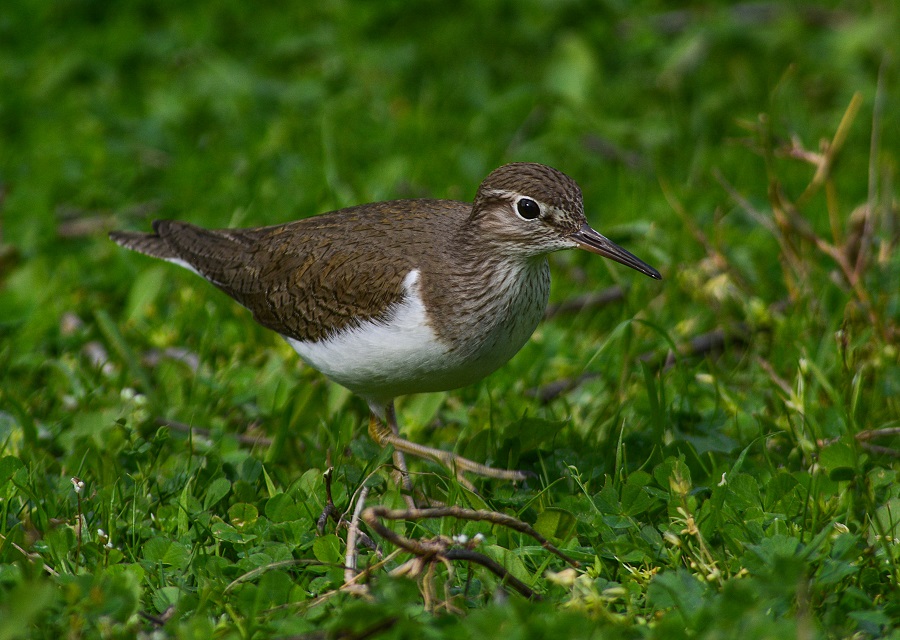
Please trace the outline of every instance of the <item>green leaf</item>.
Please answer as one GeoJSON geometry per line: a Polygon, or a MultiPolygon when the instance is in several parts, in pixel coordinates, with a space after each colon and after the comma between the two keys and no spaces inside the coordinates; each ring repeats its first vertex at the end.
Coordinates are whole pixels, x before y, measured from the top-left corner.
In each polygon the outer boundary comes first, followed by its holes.
{"type": "Polygon", "coordinates": [[[683,461],[677,458],[670,457],[654,468],[653,473],[654,478],[660,487],[677,495],[687,495],[692,489],[690,469],[683,461]]]}
{"type": "Polygon", "coordinates": [[[142,547],[144,560],[152,565],[158,564],[169,565],[178,568],[184,568],[190,560],[190,552],[189,548],[177,541],[161,537],[155,537],[146,542],[142,547]]]}
{"type": "Polygon", "coordinates": [[[855,611],[848,613],[848,616],[860,623],[872,626],[879,630],[884,627],[893,623],[892,619],[883,610],[870,610],[868,611],[855,611]]]}
{"type": "Polygon", "coordinates": [[[819,463],[828,473],[830,479],[837,481],[852,479],[856,475],[857,463],[857,456],[850,446],[842,442],[835,442],[822,449],[819,454],[819,463]]]}
{"type": "Polygon", "coordinates": [[[519,556],[508,549],[495,545],[488,545],[479,549],[501,565],[512,575],[526,584],[532,584],[534,580],[534,576],[530,573],[519,556]]]}
{"type": "Polygon", "coordinates": [[[662,406],[663,398],[660,397],[660,385],[657,384],[657,368],[643,361],[642,367],[649,408],[649,420],[652,425],[658,437],[661,438],[665,431],[666,423],[666,417],[662,406]]]}
{"type": "Polygon", "coordinates": [[[733,509],[740,512],[751,507],[759,507],[761,499],[760,488],[755,478],[747,474],[742,473],[738,473],[730,476],[726,476],[726,484],[725,486],[728,505],[733,509]]]}
{"type": "Polygon", "coordinates": [[[61,599],[63,591],[49,581],[38,579],[4,587],[3,601],[0,605],[0,638],[7,639],[34,637],[35,625],[39,628],[41,619],[46,615],[57,600],[61,599]]]}
{"type": "Polygon", "coordinates": [[[158,613],[163,613],[167,611],[169,607],[176,606],[182,595],[182,590],[176,586],[167,586],[159,589],[154,592],[152,598],[154,607],[158,613]]]}
{"type": "Polygon", "coordinates": [[[139,320],[145,317],[148,310],[164,286],[171,278],[171,268],[167,266],[151,266],[140,271],[133,281],[127,300],[124,316],[129,321],[139,320]]]}
{"type": "Polygon", "coordinates": [[[870,529],[870,539],[875,540],[874,536],[883,536],[889,539],[895,539],[900,538],[900,497],[895,497],[888,500],[876,510],[873,525],[870,529]]]}
{"type": "Polygon", "coordinates": [[[553,442],[560,432],[568,423],[564,421],[554,421],[530,417],[526,417],[509,423],[502,428],[501,435],[504,440],[515,440],[518,452],[528,452],[534,450],[553,442]]]}
{"type": "Polygon", "coordinates": [[[638,470],[630,473],[626,479],[626,484],[639,487],[647,486],[653,482],[653,476],[645,471],[638,470]]]}
{"type": "Polygon", "coordinates": [[[289,494],[283,493],[279,493],[267,501],[265,507],[265,515],[270,520],[277,523],[294,521],[299,519],[302,515],[300,508],[289,494]]]}
{"type": "Polygon", "coordinates": [[[95,592],[98,586],[104,595],[100,605],[100,613],[124,623],[137,612],[141,597],[141,581],[144,576],[144,571],[138,566],[131,565],[120,571],[112,571],[94,576],[94,588],[90,591],[95,592]]]}
{"type": "Polygon", "coordinates": [[[646,513],[652,506],[658,502],[643,486],[638,486],[626,483],[622,488],[621,493],[621,507],[625,514],[632,516],[636,516],[646,513]]]}
{"type": "Polygon", "coordinates": [[[334,534],[327,534],[316,538],[313,544],[313,552],[315,556],[320,562],[343,565],[344,561],[344,557],[341,550],[342,544],[341,540],[334,534]]]}
{"type": "Polygon", "coordinates": [[[98,309],[93,312],[96,323],[107,343],[127,366],[128,370],[132,377],[138,381],[142,392],[152,401],[155,395],[155,386],[151,383],[147,373],[127,341],[123,337],[117,325],[103,309],[98,309]]]}
{"type": "Polygon", "coordinates": [[[277,490],[268,472],[263,465],[263,474],[268,494],[270,498],[282,492],[277,490]]]}
{"type": "Polygon", "coordinates": [[[0,489],[4,488],[14,476],[25,470],[25,464],[18,458],[14,456],[5,456],[0,459],[0,489]]]}
{"type": "Polygon", "coordinates": [[[228,511],[229,519],[234,527],[238,530],[242,532],[251,528],[256,524],[258,517],[258,510],[252,504],[244,503],[238,503],[231,506],[228,511]]]}
{"type": "Polygon", "coordinates": [[[243,534],[234,527],[215,517],[210,527],[213,535],[216,539],[233,544],[244,544],[256,538],[256,535],[243,534]]]}
{"type": "Polygon", "coordinates": [[[559,546],[565,543],[574,535],[577,522],[577,520],[573,514],[563,509],[553,507],[549,507],[540,513],[534,526],[535,530],[549,540],[555,545],[559,546]]]}
{"type": "Polygon", "coordinates": [[[226,478],[222,477],[218,477],[209,484],[204,499],[204,510],[208,510],[226,496],[231,491],[231,482],[226,478]]]}
{"type": "Polygon", "coordinates": [[[196,511],[195,507],[197,502],[192,493],[193,489],[194,476],[191,476],[184,485],[180,495],[180,507],[177,513],[176,520],[178,536],[186,536],[189,530],[191,517],[196,511]]]}
{"type": "Polygon", "coordinates": [[[258,597],[264,600],[264,606],[267,608],[283,605],[290,602],[292,587],[292,581],[289,574],[282,571],[275,570],[266,572],[261,578],[259,582],[259,593],[258,597]]]}
{"type": "Polygon", "coordinates": [[[580,106],[586,102],[596,84],[597,66],[595,53],[592,47],[581,37],[572,32],[562,37],[558,40],[545,77],[545,83],[548,90],[564,98],[574,105],[580,106]]]}
{"type": "Polygon", "coordinates": [[[702,600],[707,588],[699,579],[684,569],[679,568],[675,571],[665,571],[654,576],[648,588],[647,597],[650,604],[655,610],[673,608],[677,609],[686,620],[692,622],[700,612],[698,605],[702,600]]]}
{"type": "Polygon", "coordinates": [[[844,578],[858,573],[858,567],[849,562],[826,560],[821,569],[816,576],[816,585],[822,587],[828,587],[840,583],[844,578]]]}

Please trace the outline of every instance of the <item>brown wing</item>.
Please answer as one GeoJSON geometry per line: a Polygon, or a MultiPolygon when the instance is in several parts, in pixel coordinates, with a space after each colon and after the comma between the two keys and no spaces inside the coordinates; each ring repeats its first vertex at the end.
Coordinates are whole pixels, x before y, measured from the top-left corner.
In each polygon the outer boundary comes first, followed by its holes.
{"type": "Polygon", "coordinates": [[[366,320],[384,319],[391,306],[403,298],[403,279],[410,270],[415,268],[428,246],[427,221],[443,213],[459,213],[468,209],[465,205],[444,201],[407,201],[364,205],[283,225],[251,229],[208,230],[182,222],[158,221],[154,223],[155,235],[116,231],[111,238],[128,248],[171,261],[182,261],[251,311],[258,322],[282,335],[303,341],[316,341],[366,320]],[[396,216],[397,206],[406,207],[402,220],[396,216]]]}

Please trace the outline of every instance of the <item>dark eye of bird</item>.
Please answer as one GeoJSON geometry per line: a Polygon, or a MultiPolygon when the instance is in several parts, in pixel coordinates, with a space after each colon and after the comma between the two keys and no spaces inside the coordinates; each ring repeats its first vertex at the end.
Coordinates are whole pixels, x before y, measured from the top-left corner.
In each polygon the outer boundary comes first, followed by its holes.
{"type": "Polygon", "coordinates": [[[536,219],[540,214],[540,207],[535,201],[528,198],[521,198],[517,204],[517,210],[519,215],[523,218],[529,220],[536,219]]]}

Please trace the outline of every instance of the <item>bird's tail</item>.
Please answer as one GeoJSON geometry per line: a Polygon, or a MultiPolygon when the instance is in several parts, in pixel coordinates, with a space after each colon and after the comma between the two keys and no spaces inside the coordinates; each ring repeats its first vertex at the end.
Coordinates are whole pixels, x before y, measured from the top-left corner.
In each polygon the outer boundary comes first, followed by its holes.
{"type": "Polygon", "coordinates": [[[247,249],[256,241],[253,234],[263,230],[209,230],[187,223],[169,220],[155,220],[153,224],[154,233],[146,233],[126,231],[117,231],[110,233],[110,238],[123,247],[182,266],[205,278],[231,295],[236,297],[237,293],[224,283],[231,283],[237,274],[246,267],[248,256],[247,249]]]}
{"type": "MultiPolygon", "coordinates": [[[[114,231],[109,234],[111,240],[124,247],[152,257],[168,260],[179,259],[180,257],[165,240],[160,236],[158,232],[150,233],[127,231],[114,231]]],[[[157,228],[158,221],[153,224],[155,231],[157,228]]]]}

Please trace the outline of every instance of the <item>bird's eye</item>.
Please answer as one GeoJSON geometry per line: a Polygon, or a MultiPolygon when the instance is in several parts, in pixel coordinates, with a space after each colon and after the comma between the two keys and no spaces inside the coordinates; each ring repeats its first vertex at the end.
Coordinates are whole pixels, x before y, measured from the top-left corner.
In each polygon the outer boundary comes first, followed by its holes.
{"type": "Polygon", "coordinates": [[[529,220],[536,219],[540,214],[540,206],[534,200],[527,198],[521,198],[517,203],[517,210],[519,215],[523,218],[529,220]]]}

